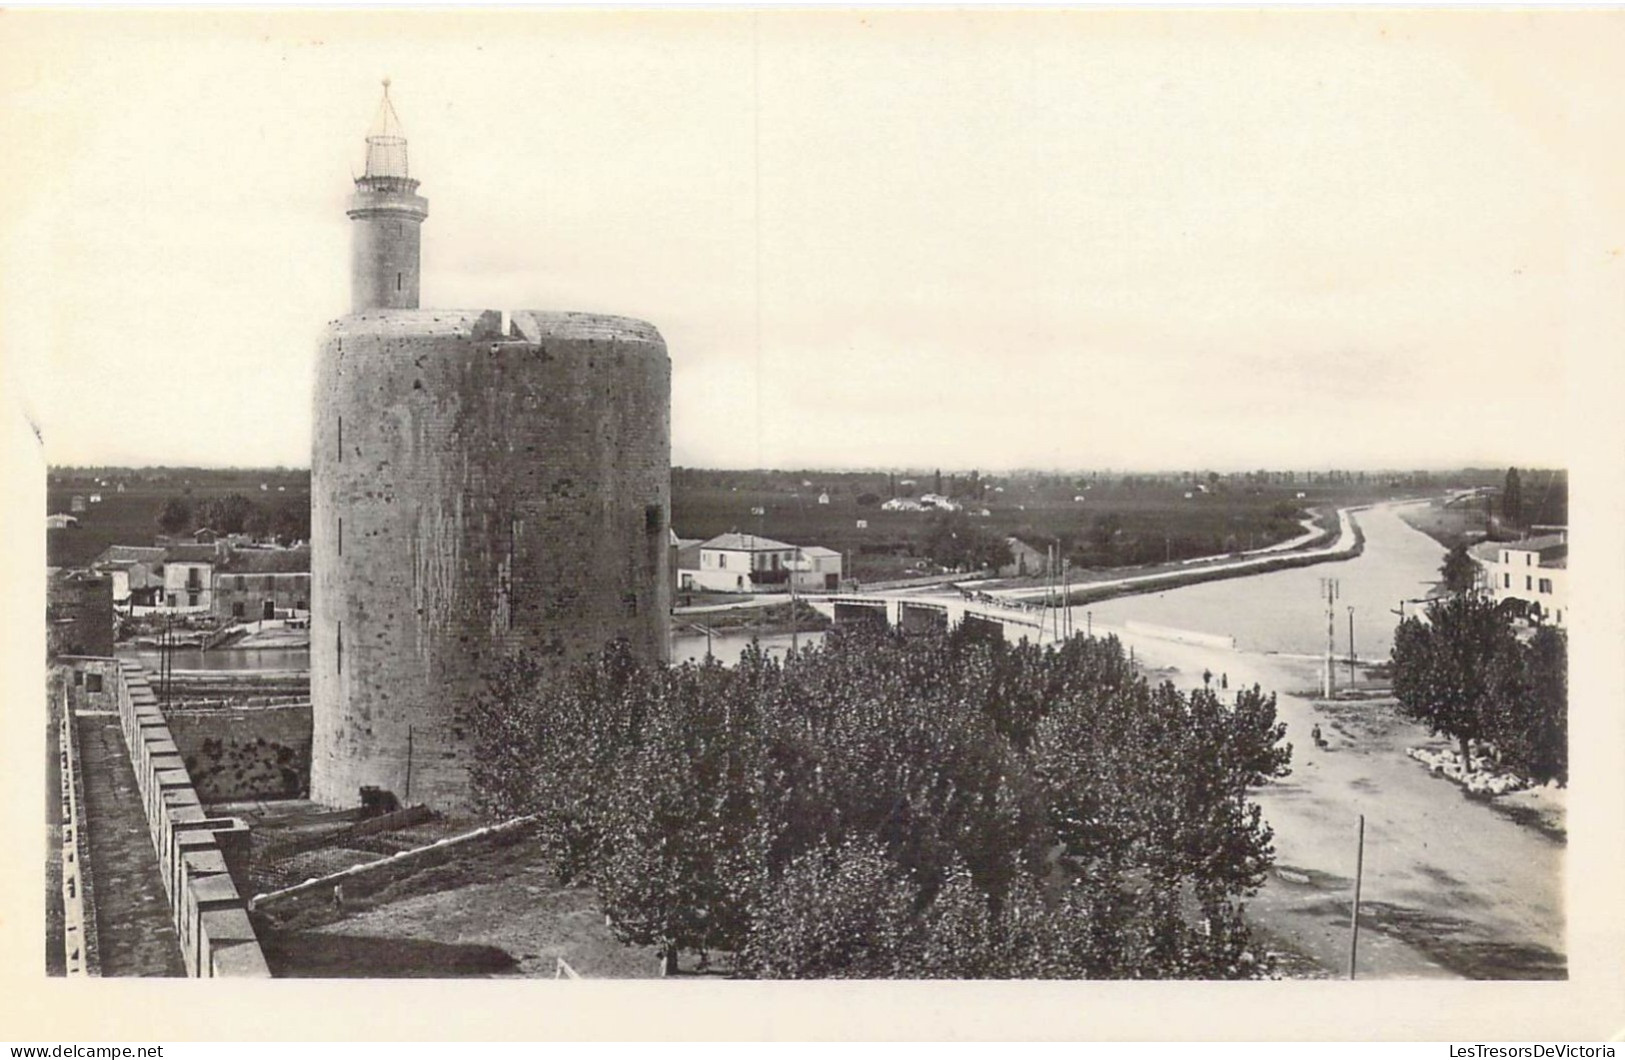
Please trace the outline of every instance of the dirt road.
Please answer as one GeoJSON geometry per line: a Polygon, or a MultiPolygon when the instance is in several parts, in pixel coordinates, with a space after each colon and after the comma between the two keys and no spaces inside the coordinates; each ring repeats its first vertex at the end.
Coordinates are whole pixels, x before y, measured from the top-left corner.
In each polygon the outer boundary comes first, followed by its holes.
{"type": "Polygon", "coordinates": [[[1203,670],[1227,677],[1231,689],[1256,683],[1279,693],[1278,710],[1294,747],[1292,775],[1258,795],[1267,820],[1275,830],[1276,870],[1249,910],[1264,937],[1309,959],[1326,975],[1346,975],[1358,814],[1366,815],[1358,975],[1363,978],[1565,978],[1566,953],[1562,899],[1564,844],[1464,796],[1458,786],[1432,775],[1404,754],[1405,747],[1431,742],[1426,730],[1398,716],[1390,702],[1319,702],[1319,663],[1303,658],[1249,653],[1167,641],[1097,624],[1095,633],[1113,632],[1134,648],[1138,660],[1183,687],[1201,686],[1203,670]],[[1319,750],[1309,733],[1319,723],[1329,746],[1319,750]]]}

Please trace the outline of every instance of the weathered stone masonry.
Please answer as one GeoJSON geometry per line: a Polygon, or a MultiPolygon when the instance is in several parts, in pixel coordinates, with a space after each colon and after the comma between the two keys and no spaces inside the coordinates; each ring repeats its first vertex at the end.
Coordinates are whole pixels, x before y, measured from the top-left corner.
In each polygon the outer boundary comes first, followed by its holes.
{"type": "Polygon", "coordinates": [[[467,806],[470,745],[465,713],[485,669],[516,650],[569,662],[620,638],[644,658],[667,658],[670,366],[659,332],[641,321],[587,314],[515,312],[505,332],[500,312],[395,310],[357,314],[331,324],[320,355],[313,469],[312,798],[333,805],[354,805],[362,785],[384,786],[405,800],[452,808],[467,806]]]}

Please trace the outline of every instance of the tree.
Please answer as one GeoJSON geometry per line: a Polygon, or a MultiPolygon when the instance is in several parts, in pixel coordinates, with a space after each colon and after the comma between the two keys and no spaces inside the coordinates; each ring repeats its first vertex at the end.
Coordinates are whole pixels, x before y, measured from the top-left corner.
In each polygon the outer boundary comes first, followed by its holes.
{"type": "Polygon", "coordinates": [[[1445,588],[1452,593],[1464,593],[1473,589],[1477,579],[1477,564],[1472,558],[1465,543],[1459,543],[1449,550],[1441,566],[1440,571],[1445,588]]]}
{"type": "Polygon", "coordinates": [[[1509,467],[1505,478],[1502,497],[1502,516],[1509,524],[1520,525],[1523,518],[1523,505],[1520,476],[1517,467],[1509,467]]]}
{"type": "Polygon", "coordinates": [[[291,545],[301,541],[308,541],[310,537],[310,507],[308,499],[297,501],[287,501],[277,506],[270,519],[270,532],[280,544],[291,545]]]}
{"type": "Polygon", "coordinates": [[[858,495],[856,499],[856,504],[860,507],[873,507],[880,503],[880,498],[875,494],[871,492],[863,492],[858,495]]]}
{"type": "Polygon", "coordinates": [[[1511,692],[1498,702],[1491,736],[1504,764],[1539,784],[1553,780],[1567,783],[1567,636],[1555,627],[1541,627],[1521,650],[1511,692]]]}
{"type": "Polygon", "coordinates": [[[509,662],[474,705],[475,783],[485,808],[500,815],[537,814],[540,839],[572,877],[589,880],[622,941],[658,947],[671,970],[680,951],[732,950],[742,974],[785,977],[1240,977],[1257,975],[1239,902],[1255,889],[1273,857],[1270,833],[1248,791],[1285,772],[1288,757],[1272,697],[1243,690],[1229,706],[1208,690],[1187,694],[1139,679],[1117,641],[1077,638],[1057,647],[983,642],[961,630],[949,636],[845,631],[782,662],[750,649],[736,666],[652,667],[613,651],[557,681],[538,663],[509,662]]]}
{"type": "Polygon", "coordinates": [[[236,534],[244,532],[252,521],[258,506],[247,497],[239,493],[234,493],[209,501],[200,507],[198,516],[201,523],[221,533],[236,534]]]}
{"type": "Polygon", "coordinates": [[[165,501],[157,517],[157,525],[164,533],[172,535],[183,533],[192,527],[192,507],[184,498],[172,497],[165,501]]]}
{"type": "Polygon", "coordinates": [[[1433,732],[1457,739],[1464,768],[1471,768],[1471,741],[1490,738],[1497,727],[1496,717],[1506,696],[1517,694],[1513,686],[1520,660],[1519,647],[1508,618],[1486,595],[1468,592],[1430,603],[1424,618],[1415,616],[1402,621],[1396,630],[1391,655],[1394,693],[1403,712],[1428,725],[1433,732]]]}

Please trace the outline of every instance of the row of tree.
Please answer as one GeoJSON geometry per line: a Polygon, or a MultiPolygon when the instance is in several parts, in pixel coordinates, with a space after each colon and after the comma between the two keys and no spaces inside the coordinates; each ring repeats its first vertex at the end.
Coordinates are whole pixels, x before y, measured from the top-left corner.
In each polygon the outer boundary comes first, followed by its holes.
{"type": "Polygon", "coordinates": [[[642,666],[623,651],[610,651],[564,679],[533,660],[510,662],[473,710],[477,788],[487,810],[504,815],[533,814],[562,878],[589,882],[624,943],[657,947],[674,970],[679,952],[730,953],[738,974],[759,977],[1250,977],[1264,972],[1242,918],[1242,901],[1259,887],[1273,858],[1272,836],[1249,792],[1288,771],[1290,754],[1272,697],[1250,688],[1226,703],[1211,689],[1186,694],[1137,676],[1117,640],[1074,639],[1057,648],[987,643],[969,636],[837,631],[822,645],[777,661],[752,648],[737,665],[642,666]]]}
{"type": "Polygon", "coordinates": [[[310,511],[308,498],[301,497],[272,504],[261,504],[239,492],[194,503],[184,497],[171,497],[165,501],[157,516],[157,524],[162,532],[173,535],[186,533],[205,527],[222,534],[248,534],[259,539],[274,539],[285,545],[310,539],[310,511]]]}

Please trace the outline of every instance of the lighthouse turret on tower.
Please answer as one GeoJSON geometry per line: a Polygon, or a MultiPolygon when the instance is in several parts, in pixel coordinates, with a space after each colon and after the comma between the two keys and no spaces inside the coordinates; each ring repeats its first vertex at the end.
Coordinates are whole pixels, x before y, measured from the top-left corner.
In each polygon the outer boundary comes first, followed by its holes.
{"type": "Polygon", "coordinates": [[[389,79],[385,79],[378,117],[368,137],[364,173],[355,179],[356,189],[347,212],[353,222],[351,279],[352,313],[373,309],[413,309],[420,305],[420,225],[428,215],[428,201],[416,193],[419,182],[409,177],[407,143],[389,97],[389,79]]]}

